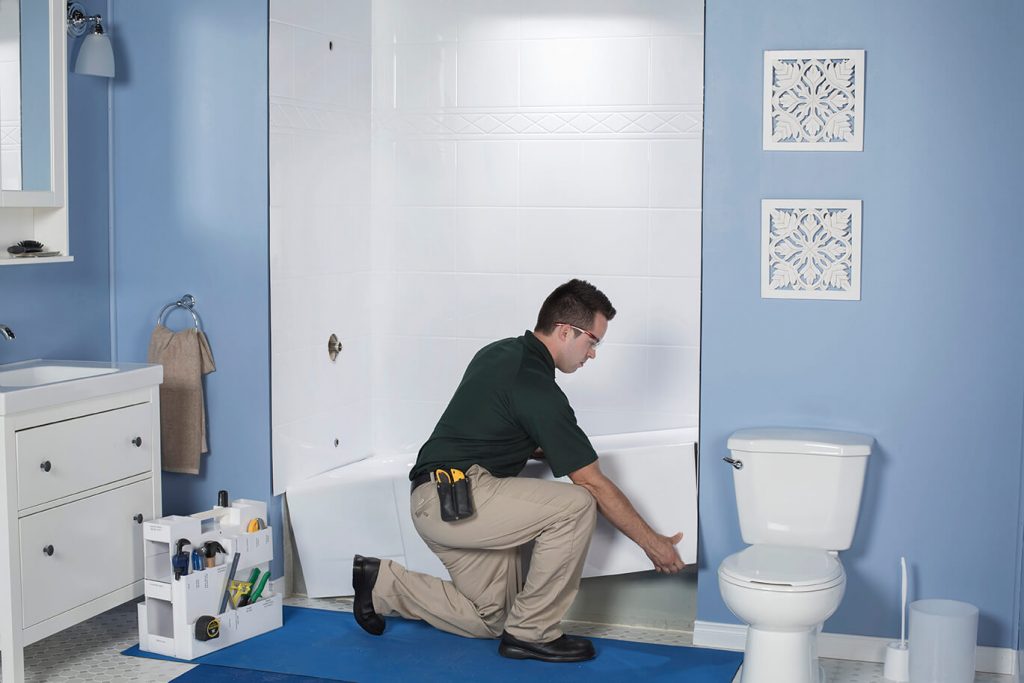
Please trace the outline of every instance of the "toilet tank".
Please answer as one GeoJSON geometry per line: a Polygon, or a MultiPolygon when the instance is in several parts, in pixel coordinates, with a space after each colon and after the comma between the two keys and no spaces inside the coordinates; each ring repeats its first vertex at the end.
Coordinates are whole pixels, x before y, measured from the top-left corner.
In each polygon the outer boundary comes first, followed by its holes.
{"type": "Polygon", "coordinates": [[[845,550],[851,545],[858,515],[867,461],[875,441],[871,436],[841,431],[782,428],[742,429],[731,435],[727,443],[732,459],[743,465],[732,470],[742,537],[747,544],[768,544],[818,548],[829,550],[845,550]]]}

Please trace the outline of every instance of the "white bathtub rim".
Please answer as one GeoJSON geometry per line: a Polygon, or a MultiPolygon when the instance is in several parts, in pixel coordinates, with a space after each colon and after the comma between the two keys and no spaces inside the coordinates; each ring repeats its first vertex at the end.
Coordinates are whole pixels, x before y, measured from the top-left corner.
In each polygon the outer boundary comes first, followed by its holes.
{"type": "MultiPolygon", "coordinates": [[[[285,492],[308,491],[330,486],[332,480],[340,478],[348,479],[359,478],[363,475],[373,476],[375,470],[404,468],[407,473],[414,465],[418,454],[414,452],[405,453],[371,453],[358,460],[312,475],[289,486],[285,492]]],[[[589,436],[592,445],[599,455],[635,449],[693,444],[697,443],[698,431],[696,427],[681,428],[589,436]]]]}

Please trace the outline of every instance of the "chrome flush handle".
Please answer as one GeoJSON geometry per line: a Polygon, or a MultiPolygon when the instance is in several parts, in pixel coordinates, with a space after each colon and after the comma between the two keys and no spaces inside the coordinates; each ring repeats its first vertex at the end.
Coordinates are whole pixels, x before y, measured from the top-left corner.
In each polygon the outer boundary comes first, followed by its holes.
{"type": "Polygon", "coordinates": [[[739,460],[734,459],[730,457],[722,457],[723,461],[728,463],[732,465],[736,470],[741,470],[743,467],[743,462],[739,460]]]}

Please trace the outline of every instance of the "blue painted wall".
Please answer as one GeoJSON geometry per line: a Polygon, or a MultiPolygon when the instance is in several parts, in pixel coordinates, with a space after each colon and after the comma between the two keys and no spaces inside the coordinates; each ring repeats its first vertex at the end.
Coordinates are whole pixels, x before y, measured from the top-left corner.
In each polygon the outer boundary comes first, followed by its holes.
{"type": "Polygon", "coordinates": [[[68,195],[70,252],[76,259],[71,263],[33,264],[0,267],[0,321],[15,329],[15,341],[0,341],[0,363],[39,358],[106,360],[110,359],[108,226],[107,79],[69,74],[67,82],[68,110],[68,158],[69,168],[68,195]]]}
{"type": "MultiPolygon", "coordinates": [[[[210,454],[203,457],[200,476],[164,474],[164,513],[186,514],[212,507],[219,489],[227,489],[232,498],[271,499],[269,352],[267,2],[190,0],[174,3],[171,21],[164,6],[115,0],[112,4],[119,72],[114,86],[113,133],[116,345],[120,360],[145,361],[149,337],[161,307],[187,293],[194,294],[218,369],[205,380],[210,454]]],[[[168,322],[175,330],[192,322],[190,317],[178,311],[168,322]]],[[[280,530],[277,515],[270,520],[280,530]]]]}
{"type": "Polygon", "coordinates": [[[904,553],[913,568],[913,595],[970,601],[981,609],[979,645],[1016,647],[1019,605],[1013,603],[1020,581],[1017,571],[1024,383],[1024,305],[1018,272],[1024,241],[1020,218],[1020,160],[1024,152],[1024,131],[1017,121],[1024,99],[1014,68],[1024,61],[1024,5],[1014,0],[992,0],[981,5],[950,0],[829,4],[804,0],[774,0],[769,3],[717,0],[707,3],[701,426],[701,514],[703,558],[699,575],[698,619],[736,622],[720,599],[715,571],[723,557],[742,548],[729,467],[720,461],[728,435],[737,428],[761,425],[793,425],[845,429],[875,435],[879,446],[870,463],[854,547],[841,555],[848,574],[847,596],[826,631],[888,637],[899,633],[898,559],[904,553]],[[863,153],[801,153],[761,151],[763,49],[866,49],[866,144],[863,153]],[[856,302],[762,300],[759,295],[760,203],[761,198],[858,198],[864,201],[862,301],[856,302]]]}

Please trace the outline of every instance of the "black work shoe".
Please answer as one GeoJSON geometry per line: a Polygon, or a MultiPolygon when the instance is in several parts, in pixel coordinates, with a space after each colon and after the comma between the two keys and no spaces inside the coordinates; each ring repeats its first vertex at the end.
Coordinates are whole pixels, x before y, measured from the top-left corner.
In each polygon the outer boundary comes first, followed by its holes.
{"type": "Polygon", "coordinates": [[[552,641],[544,643],[533,643],[520,640],[503,631],[498,650],[500,655],[514,659],[535,659],[548,662],[578,662],[592,659],[597,655],[590,640],[584,638],[564,635],[552,641]]]}
{"type": "Polygon", "coordinates": [[[372,590],[376,581],[380,565],[380,559],[355,555],[353,562],[353,572],[352,583],[354,591],[353,614],[358,625],[372,635],[381,635],[385,629],[385,620],[374,611],[372,600],[372,590]]]}

